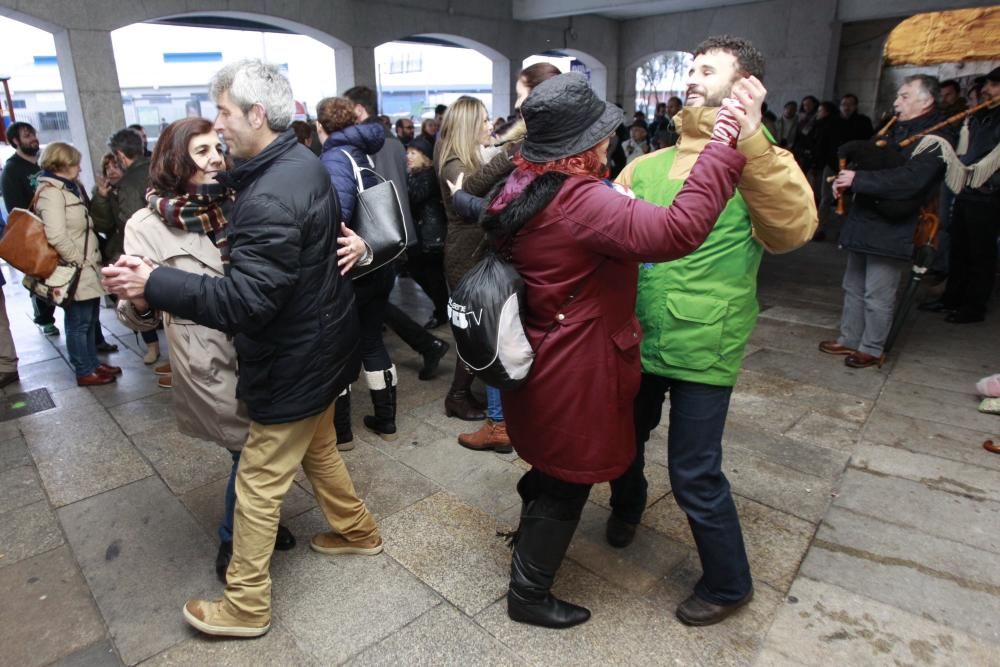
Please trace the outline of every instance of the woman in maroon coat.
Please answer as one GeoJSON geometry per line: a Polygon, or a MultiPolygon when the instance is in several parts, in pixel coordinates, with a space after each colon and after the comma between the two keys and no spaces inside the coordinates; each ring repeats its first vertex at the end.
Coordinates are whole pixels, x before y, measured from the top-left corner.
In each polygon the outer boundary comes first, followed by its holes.
{"type": "Polygon", "coordinates": [[[605,169],[609,137],[621,121],[621,110],[598,99],[580,74],[564,74],[538,85],[521,107],[528,129],[518,167],[489,206],[482,222],[493,240],[510,248],[513,263],[526,282],[524,326],[536,355],[529,379],[521,388],[503,393],[503,406],[512,443],[521,457],[533,466],[517,485],[524,504],[512,559],[508,612],[512,620],[550,627],[568,627],[588,620],[590,611],[555,598],[548,592],[574,532],[592,484],[615,479],[629,466],[635,454],[632,403],[640,383],[640,326],[634,314],[639,262],[675,260],[694,251],[706,238],[734,190],[745,160],[734,147],[744,112],[724,106],[711,144],[705,149],[672,206],[666,209],[633,199],[599,178],[605,169]]]}

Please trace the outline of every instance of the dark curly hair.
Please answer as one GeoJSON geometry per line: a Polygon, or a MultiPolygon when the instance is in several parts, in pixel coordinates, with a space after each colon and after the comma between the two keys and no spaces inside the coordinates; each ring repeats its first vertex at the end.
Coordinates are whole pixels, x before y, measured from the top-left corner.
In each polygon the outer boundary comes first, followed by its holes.
{"type": "Polygon", "coordinates": [[[697,46],[694,52],[695,57],[713,51],[720,50],[730,54],[736,58],[738,71],[745,76],[754,76],[763,81],[764,76],[764,59],[761,53],[746,39],[728,35],[708,37],[697,46]]]}
{"type": "Polygon", "coordinates": [[[354,109],[355,103],[346,97],[329,97],[321,100],[316,106],[317,119],[324,131],[329,134],[354,124],[358,121],[354,109]]]}

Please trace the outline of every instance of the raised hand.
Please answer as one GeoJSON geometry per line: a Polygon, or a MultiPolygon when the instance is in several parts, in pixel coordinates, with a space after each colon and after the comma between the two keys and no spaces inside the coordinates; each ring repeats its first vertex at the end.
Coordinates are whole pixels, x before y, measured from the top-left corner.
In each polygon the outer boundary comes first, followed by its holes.
{"type": "Polygon", "coordinates": [[[741,132],[741,125],[735,114],[734,110],[740,108],[739,104],[728,98],[723,100],[723,105],[719,110],[716,118],[711,137],[711,142],[721,143],[729,146],[735,148],[741,132]]]}
{"type": "Polygon", "coordinates": [[[733,109],[734,114],[740,125],[742,137],[747,137],[757,131],[761,124],[763,115],[762,108],[767,92],[761,82],[754,76],[738,79],[733,85],[731,92],[731,98],[742,105],[743,109],[733,109]]]}

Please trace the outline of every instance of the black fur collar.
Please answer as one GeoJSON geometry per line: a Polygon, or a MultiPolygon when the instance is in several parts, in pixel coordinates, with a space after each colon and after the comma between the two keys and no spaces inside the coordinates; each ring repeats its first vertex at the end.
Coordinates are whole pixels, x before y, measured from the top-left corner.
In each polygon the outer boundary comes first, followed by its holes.
{"type": "MultiPolygon", "coordinates": [[[[480,219],[480,224],[490,239],[497,243],[502,243],[508,240],[550,203],[568,177],[565,173],[553,172],[546,172],[529,183],[519,195],[500,211],[492,213],[487,210],[480,219]]],[[[493,200],[495,196],[503,187],[502,183],[490,193],[489,200],[493,200]]]]}

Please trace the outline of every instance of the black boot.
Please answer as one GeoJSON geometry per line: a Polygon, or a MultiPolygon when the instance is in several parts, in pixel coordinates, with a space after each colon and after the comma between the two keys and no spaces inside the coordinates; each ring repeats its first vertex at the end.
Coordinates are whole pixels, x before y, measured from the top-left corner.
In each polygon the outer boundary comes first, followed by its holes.
{"type": "Polygon", "coordinates": [[[482,408],[476,403],[471,391],[471,385],[475,377],[473,373],[460,359],[456,359],[456,366],[453,381],[445,400],[445,411],[447,416],[469,421],[477,421],[484,420],[486,416],[482,408]]]}
{"type": "Polygon", "coordinates": [[[352,428],[351,421],[351,402],[350,391],[348,391],[336,399],[334,416],[333,420],[336,433],[338,451],[348,451],[354,449],[352,428]]]}
{"type": "Polygon", "coordinates": [[[567,628],[586,622],[591,616],[589,609],[554,598],[550,591],[556,573],[563,559],[579,521],[583,505],[547,496],[543,496],[525,505],[515,540],[511,566],[511,577],[507,597],[509,617],[514,621],[551,628],[567,628]]]}
{"type": "Polygon", "coordinates": [[[395,367],[393,366],[386,370],[374,372],[364,372],[369,385],[375,416],[365,416],[363,420],[366,427],[384,440],[393,441],[397,439],[395,419],[396,409],[396,388],[395,367]]]}
{"type": "Polygon", "coordinates": [[[440,362],[451,346],[446,341],[435,338],[432,343],[429,349],[422,354],[423,360],[423,365],[418,374],[418,378],[424,382],[433,378],[440,362]]]}

